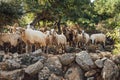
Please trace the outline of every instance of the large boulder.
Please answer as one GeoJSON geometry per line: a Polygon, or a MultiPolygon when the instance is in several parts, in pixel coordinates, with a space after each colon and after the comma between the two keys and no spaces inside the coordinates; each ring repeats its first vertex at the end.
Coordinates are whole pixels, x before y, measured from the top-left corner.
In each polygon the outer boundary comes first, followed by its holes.
{"type": "Polygon", "coordinates": [[[20,61],[22,65],[27,65],[28,66],[37,62],[38,61],[45,62],[46,58],[47,57],[42,56],[34,55],[31,53],[32,54],[27,55],[29,54],[22,54],[20,57],[20,61]]]}
{"type": "Polygon", "coordinates": [[[53,73],[57,75],[62,75],[63,74],[62,71],[62,65],[58,57],[59,56],[50,56],[46,61],[44,64],[46,66],[47,66],[51,73],[53,73]]]}
{"type": "Polygon", "coordinates": [[[103,68],[104,64],[104,62],[107,58],[104,57],[104,58],[96,60],[95,63],[98,68],[103,68]]]}
{"type": "Polygon", "coordinates": [[[85,70],[86,71],[90,70],[93,66],[94,68],[94,64],[90,56],[86,51],[83,51],[77,54],[76,55],[76,60],[77,64],[79,64],[81,68],[85,70]]]}
{"type": "Polygon", "coordinates": [[[21,65],[13,59],[11,60],[6,60],[5,63],[10,67],[7,69],[12,70],[21,68],[21,65]]]}
{"type": "Polygon", "coordinates": [[[119,70],[116,64],[111,60],[107,59],[106,61],[105,59],[104,65],[102,71],[102,78],[105,80],[119,80],[117,79],[119,76],[119,70]]]}
{"type": "Polygon", "coordinates": [[[59,57],[62,64],[63,65],[67,65],[71,64],[74,60],[75,58],[75,54],[64,54],[59,57]]]}
{"type": "Polygon", "coordinates": [[[73,66],[69,68],[65,74],[65,79],[70,80],[84,80],[84,77],[82,69],[81,70],[79,66],[73,66]]]}
{"type": "Polygon", "coordinates": [[[32,75],[37,74],[43,67],[43,63],[42,65],[41,61],[37,61],[35,64],[29,65],[26,69],[25,67],[25,72],[30,75],[32,75]]]}

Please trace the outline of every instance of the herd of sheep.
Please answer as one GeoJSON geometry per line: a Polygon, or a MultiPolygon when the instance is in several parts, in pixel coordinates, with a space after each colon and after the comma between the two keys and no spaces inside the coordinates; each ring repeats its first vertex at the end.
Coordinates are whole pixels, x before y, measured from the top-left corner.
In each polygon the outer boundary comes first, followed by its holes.
{"type": "Polygon", "coordinates": [[[54,29],[47,30],[43,32],[43,31],[32,29],[33,28],[29,25],[27,25],[27,28],[16,27],[12,28],[12,32],[8,33],[0,33],[0,50],[10,51],[14,51],[18,52],[23,53],[24,50],[27,53],[31,52],[33,49],[34,48],[35,50],[41,48],[45,53],[49,53],[48,50],[51,47],[55,47],[56,51],[57,51],[61,50],[63,54],[65,52],[65,48],[68,46],[79,48],[84,47],[84,49],[87,49],[87,45],[88,46],[92,44],[95,45],[99,43],[101,43],[105,48],[106,40],[106,35],[102,33],[90,34],[92,35],[90,35],[83,30],[82,29],[80,33],[77,29],[65,28],[64,31],[63,29],[61,34],[58,34],[56,30],[54,29]]]}

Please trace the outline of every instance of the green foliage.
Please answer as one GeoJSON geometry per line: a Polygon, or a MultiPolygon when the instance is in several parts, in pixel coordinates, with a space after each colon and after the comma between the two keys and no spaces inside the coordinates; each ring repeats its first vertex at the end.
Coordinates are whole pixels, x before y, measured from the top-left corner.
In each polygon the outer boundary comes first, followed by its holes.
{"type": "Polygon", "coordinates": [[[0,20],[1,18],[0,23],[1,21],[0,26],[6,25],[4,24],[9,24],[14,22],[23,15],[23,11],[21,3],[21,0],[1,0],[0,3],[0,20]]]}
{"type": "Polygon", "coordinates": [[[110,32],[107,33],[107,36],[110,36],[115,42],[113,52],[113,54],[119,54],[120,52],[120,28],[116,28],[110,32]]]}

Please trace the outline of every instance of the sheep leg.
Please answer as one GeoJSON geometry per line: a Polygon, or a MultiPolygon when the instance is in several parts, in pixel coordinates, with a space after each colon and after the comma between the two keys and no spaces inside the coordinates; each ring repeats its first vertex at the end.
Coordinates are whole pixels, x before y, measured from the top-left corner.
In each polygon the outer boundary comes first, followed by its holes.
{"type": "Polygon", "coordinates": [[[28,43],[26,43],[26,53],[30,53],[29,52],[28,46],[29,47],[28,43]]]}
{"type": "Polygon", "coordinates": [[[63,52],[64,48],[62,44],[61,43],[62,53],[64,53],[64,50],[63,52]]]}
{"type": "Polygon", "coordinates": [[[48,55],[48,47],[46,45],[45,49],[46,47],[46,52],[48,55]]]}
{"type": "Polygon", "coordinates": [[[33,45],[31,43],[29,52],[32,52],[33,50],[32,51],[33,47],[32,49],[33,45]]]}

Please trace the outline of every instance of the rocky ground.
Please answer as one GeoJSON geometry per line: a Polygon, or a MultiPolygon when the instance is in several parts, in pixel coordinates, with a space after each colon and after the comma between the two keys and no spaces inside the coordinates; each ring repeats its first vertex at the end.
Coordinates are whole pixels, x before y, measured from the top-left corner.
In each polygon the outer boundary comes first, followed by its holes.
{"type": "Polygon", "coordinates": [[[68,53],[56,55],[50,54],[44,54],[40,49],[33,52],[32,52],[28,54],[16,54],[18,53],[10,54],[12,53],[5,54],[4,51],[0,51],[0,80],[120,80],[120,55],[112,55],[111,52],[104,51],[99,51],[94,53],[83,51],[77,50],[76,52],[72,53],[68,53]]]}

